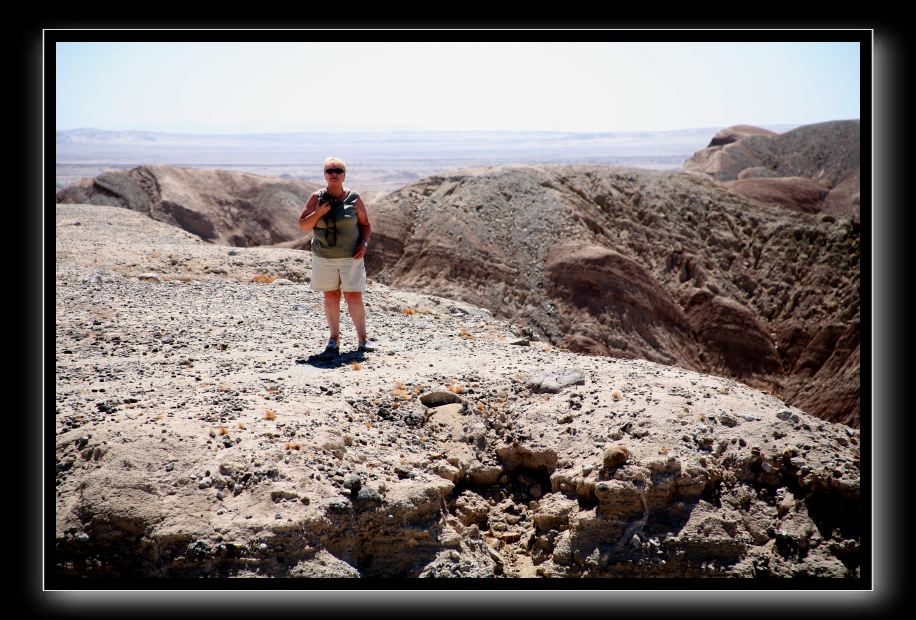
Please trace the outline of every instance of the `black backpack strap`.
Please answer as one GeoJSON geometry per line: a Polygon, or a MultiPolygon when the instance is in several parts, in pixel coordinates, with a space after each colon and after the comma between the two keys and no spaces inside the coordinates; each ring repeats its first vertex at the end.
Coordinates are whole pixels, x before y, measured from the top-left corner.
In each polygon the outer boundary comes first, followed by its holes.
{"type": "MultiPolygon", "coordinates": [[[[324,230],[325,240],[327,247],[335,247],[337,239],[336,218],[336,209],[338,201],[335,197],[331,196],[332,206],[331,210],[321,218],[327,223],[324,230]]],[[[325,197],[327,193],[326,189],[321,189],[318,193],[318,203],[320,204],[325,197]]]]}

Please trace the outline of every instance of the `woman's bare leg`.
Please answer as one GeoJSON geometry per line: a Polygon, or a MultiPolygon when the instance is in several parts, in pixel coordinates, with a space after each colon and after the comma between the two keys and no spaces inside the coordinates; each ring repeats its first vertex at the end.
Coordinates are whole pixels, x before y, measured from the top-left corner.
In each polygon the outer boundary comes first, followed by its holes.
{"type": "Polygon", "coordinates": [[[365,309],[361,292],[344,292],[343,295],[347,303],[348,312],[354,324],[358,337],[360,343],[365,342],[367,334],[365,315],[365,309]]]}
{"type": "Polygon", "coordinates": [[[341,290],[324,291],[324,310],[328,327],[330,331],[330,337],[339,343],[340,329],[340,310],[341,290]]]}

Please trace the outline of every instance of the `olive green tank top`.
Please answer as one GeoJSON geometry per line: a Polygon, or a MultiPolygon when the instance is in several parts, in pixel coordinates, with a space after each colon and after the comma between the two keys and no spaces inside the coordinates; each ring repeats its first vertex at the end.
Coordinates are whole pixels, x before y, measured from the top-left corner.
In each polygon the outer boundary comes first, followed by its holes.
{"type": "MultiPolygon", "coordinates": [[[[349,191],[342,201],[337,201],[334,207],[316,223],[311,244],[311,250],[314,255],[324,258],[352,258],[355,252],[359,237],[359,231],[356,202],[359,197],[357,192],[349,191]]],[[[319,196],[319,201],[324,196],[324,191],[319,196]]]]}

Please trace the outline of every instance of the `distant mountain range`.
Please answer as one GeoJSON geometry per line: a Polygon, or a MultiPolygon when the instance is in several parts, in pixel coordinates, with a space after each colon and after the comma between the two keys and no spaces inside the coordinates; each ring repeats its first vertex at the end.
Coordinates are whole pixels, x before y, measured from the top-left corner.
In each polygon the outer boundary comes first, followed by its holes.
{"type": "Polygon", "coordinates": [[[390,131],[224,134],[165,133],[150,131],[114,131],[86,128],[56,132],[56,186],[60,189],[109,170],[148,165],[214,168],[321,183],[320,162],[330,155],[342,157],[352,166],[350,181],[364,191],[390,192],[423,177],[467,166],[530,164],[588,164],[633,166],[652,169],[677,170],[695,153],[705,147],[720,128],[690,129],[671,131],[581,132],[540,131],[536,132],[502,131],[390,131]]]}
{"type": "MultiPolygon", "coordinates": [[[[663,131],[586,132],[539,131],[526,132],[518,131],[354,131],[263,133],[236,133],[214,134],[143,131],[118,131],[90,128],[56,131],[56,144],[135,144],[152,143],[275,142],[293,142],[307,140],[322,139],[339,143],[383,141],[403,141],[407,142],[426,141],[497,141],[503,143],[538,141],[552,142],[577,141],[637,142],[708,141],[709,136],[722,129],[706,127],[663,131]]],[[[787,131],[799,125],[775,125],[766,127],[777,132],[787,131]]]]}

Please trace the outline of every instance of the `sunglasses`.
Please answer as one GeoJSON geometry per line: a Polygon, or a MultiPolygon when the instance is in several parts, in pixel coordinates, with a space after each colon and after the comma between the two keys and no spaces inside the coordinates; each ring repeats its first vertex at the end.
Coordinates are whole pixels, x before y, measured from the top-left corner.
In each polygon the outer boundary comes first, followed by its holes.
{"type": "Polygon", "coordinates": [[[323,171],[327,174],[341,174],[345,173],[345,170],[341,168],[330,168],[323,171]]]}

